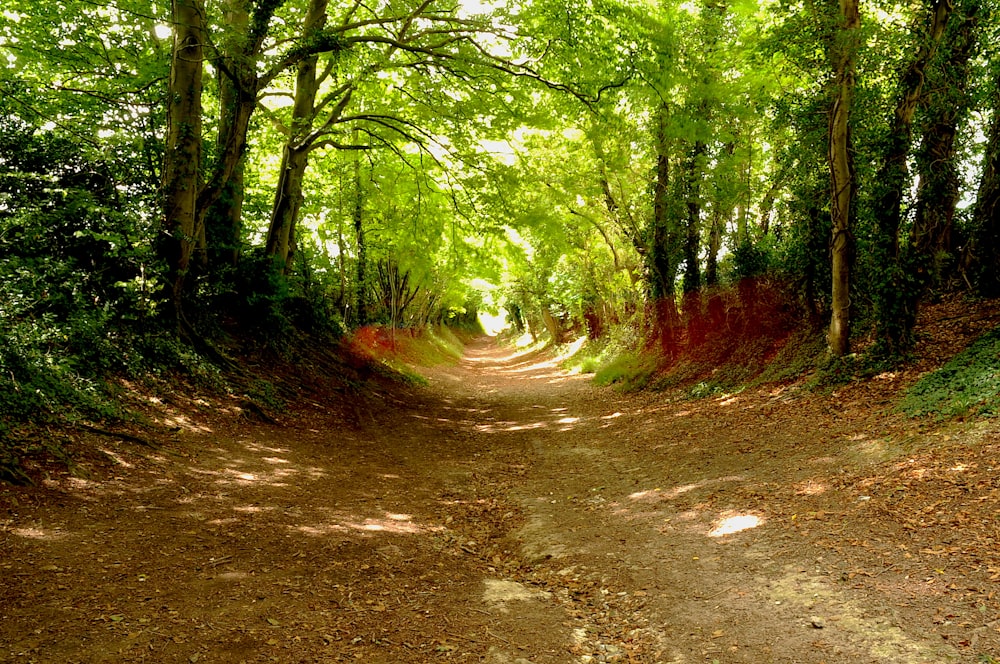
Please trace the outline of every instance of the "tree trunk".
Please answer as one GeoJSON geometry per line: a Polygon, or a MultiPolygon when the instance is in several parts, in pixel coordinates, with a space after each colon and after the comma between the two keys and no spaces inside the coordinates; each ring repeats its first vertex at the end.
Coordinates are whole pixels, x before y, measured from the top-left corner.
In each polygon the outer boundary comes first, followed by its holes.
{"type": "Polygon", "coordinates": [[[918,49],[915,57],[901,77],[900,96],[894,112],[884,154],[875,182],[874,211],[877,228],[873,251],[875,264],[880,266],[880,281],[874,287],[877,324],[880,341],[886,345],[885,352],[894,355],[900,353],[908,344],[907,338],[912,325],[906,322],[903,298],[907,286],[903,267],[900,262],[899,237],[902,218],[902,202],[909,183],[907,163],[911,152],[911,127],[927,76],[927,68],[937,52],[945,31],[953,5],[949,0],[936,0],[930,9],[928,30],[918,49]]]}
{"type": "Polygon", "coordinates": [[[959,8],[965,12],[955,20],[949,36],[948,60],[942,67],[943,79],[938,86],[941,91],[932,98],[929,110],[930,123],[923,136],[921,148],[916,160],[920,176],[911,245],[914,256],[912,261],[907,261],[916,269],[923,287],[942,284],[945,279],[943,270],[945,261],[953,256],[954,215],[959,195],[959,179],[955,140],[959,125],[964,119],[971,104],[966,92],[969,75],[969,64],[978,44],[978,0],[974,0],[959,8]]]}
{"type": "Polygon", "coordinates": [[[701,214],[700,186],[701,172],[701,158],[705,151],[706,147],[702,141],[696,141],[688,158],[685,165],[685,181],[684,185],[687,211],[684,247],[684,259],[685,267],[683,283],[683,290],[686,294],[698,291],[701,287],[701,275],[698,257],[700,248],[701,214]]]}
{"type": "Polygon", "coordinates": [[[992,115],[987,146],[983,157],[982,176],[973,213],[971,238],[963,259],[963,264],[973,277],[973,284],[982,295],[989,297],[1000,296],[1000,78],[994,82],[992,115]]]}
{"type": "MultiPolygon", "coordinates": [[[[355,294],[355,315],[357,327],[361,327],[367,324],[366,270],[367,254],[367,248],[363,217],[364,196],[362,186],[360,153],[356,153],[354,164],[354,190],[355,198],[353,212],[353,218],[357,251],[355,294]]],[[[355,141],[358,133],[355,128],[355,141]]]]}
{"type": "Polygon", "coordinates": [[[683,309],[688,332],[688,344],[693,347],[701,344],[705,337],[705,328],[702,307],[701,288],[702,284],[699,260],[701,231],[701,215],[700,182],[702,171],[701,158],[706,149],[705,143],[696,140],[685,166],[686,224],[684,246],[683,309]]]}
{"type": "MultiPolygon", "coordinates": [[[[294,251],[294,229],[303,200],[302,185],[308,164],[309,152],[312,148],[311,134],[316,111],[315,106],[321,80],[317,74],[318,56],[312,55],[301,60],[298,64],[290,133],[283,151],[281,167],[265,247],[265,251],[286,274],[290,270],[294,251]]],[[[303,36],[308,38],[324,27],[328,0],[310,0],[303,28],[303,36]]]]}
{"type": "MultiPolygon", "coordinates": [[[[236,80],[220,70],[218,75],[219,95],[219,122],[216,146],[216,170],[212,181],[221,183],[222,192],[205,219],[207,242],[212,264],[235,266],[239,260],[242,231],[242,210],[244,198],[244,155],[249,122],[256,100],[256,79],[247,76],[240,65],[245,59],[243,53],[230,55],[232,73],[236,80]],[[252,79],[253,94],[248,95],[242,91],[250,81],[245,79],[252,79]]],[[[246,7],[240,0],[231,0],[225,10],[226,22],[241,33],[246,31],[250,19],[246,7]]]]}
{"type": "Polygon", "coordinates": [[[653,309],[654,336],[658,339],[661,351],[670,358],[676,353],[676,326],[678,317],[675,296],[674,278],[677,267],[676,255],[678,234],[676,228],[676,220],[672,219],[669,206],[670,170],[669,155],[666,134],[666,125],[669,109],[665,104],[660,108],[657,135],[656,181],[654,186],[652,231],[649,235],[650,242],[646,256],[649,288],[653,309]]]}
{"type": "Polygon", "coordinates": [[[294,249],[294,226],[303,202],[302,186],[308,162],[308,150],[288,144],[284,146],[270,225],[265,247],[266,254],[273,258],[275,265],[283,272],[288,273],[294,249]]]}
{"type": "Polygon", "coordinates": [[[828,338],[831,352],[838,358],[849,353],[850,322],[850,277],[853,261],[853,238],[852,221],[855,190],[853,159],[850,148],[850,117],[855,85],[855,60],[861,24],[858,0],[839,0],[840,28],[835,35],[831,51],[834,67],[834,94],[829,127],[829,161],[831,182],[832,266],[831,320],[828,338]]]}
{"type": "Polygon", "coordinates": [[[197,200],[200,185],[199,174],[201,163],[202,137],[203,46],[204,40],[203,11],[197,0],[172,0],[172,14],[174,33],[167,110],[167,132],[163,171],[164,209],[164,237],[162,253],[167,265],[170,295],[179,328],[183,327],[184,316],[182,304],[186,278],[198,233],[197,224],[198,213],[197,200]]]}

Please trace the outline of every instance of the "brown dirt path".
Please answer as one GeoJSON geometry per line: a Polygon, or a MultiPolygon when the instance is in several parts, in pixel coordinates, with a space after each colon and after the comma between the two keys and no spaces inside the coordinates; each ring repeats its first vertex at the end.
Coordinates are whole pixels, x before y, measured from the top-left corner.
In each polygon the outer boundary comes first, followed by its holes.
{"type": "Polygon", "coordinates": [[[0,488],[0,662],[485,662],[496,664],[615,662],[916,663],[1000,661],[1000,600],[997,596],[1000,488],[993,462],[1000,448],[996,424],[961,424],[934,431],[883,413],[886,394],[865,385],[827,399],[779,388],[693,403],[672,402],[664,395],[623,396],[559,371],[544,354],[515,355],[484,340],[472,345],[460,366],[431,370],[429,387],[381,397],[379,408],[353,422],[319,402],[297,410],[279,428],[203,413],[156,453],[102,440],[108,475],[93,467],[91,480],[55,475],[39,489],[0,488]]]}

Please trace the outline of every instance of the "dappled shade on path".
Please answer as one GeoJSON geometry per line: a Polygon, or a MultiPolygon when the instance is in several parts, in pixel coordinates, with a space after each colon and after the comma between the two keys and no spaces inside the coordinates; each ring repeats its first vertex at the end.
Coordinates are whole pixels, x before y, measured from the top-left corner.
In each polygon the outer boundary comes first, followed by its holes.
{"type": "Polygon", "coordinates": [[[843,411],[831,410],[823,398],[782,387],[686,403],[667,393],[629,396],[593,387],[585,377],[563,372],[544,351],[517,352],[483,339],[472,344],[461,364],[428,370],[430,385],[371,396],[361,416],[349,419],[313,396],[273,426],[195,412],[174,441],[157,452],[104,442],[106,467],[90,469],[90,477],[54,476],[40,489],[2,488],[0,658],[42,662],[249,662],[253,661],[504,662],[905,662],[970,661],[998,649],[998,601],[992,589],[1000,562],[996,549],[982,546],[1000,499],[988,459],[1000,449],[996,430],[985,426],[966,434],[966,447],[922,451],[917,426],[870,408],[870,395],[854,394],[843,411]]]}

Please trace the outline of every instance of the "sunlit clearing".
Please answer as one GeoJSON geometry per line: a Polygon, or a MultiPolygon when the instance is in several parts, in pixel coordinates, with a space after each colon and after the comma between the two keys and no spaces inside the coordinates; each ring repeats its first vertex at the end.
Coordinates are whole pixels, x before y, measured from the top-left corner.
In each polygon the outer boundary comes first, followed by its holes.
{"type": "Polygon", "coordinates": [[[479,312],[478,319],[480,324],[488,336],[496,336],[508,327],[507,319],[507,312],[502,309],[498,313],[494,314],[486,312],[479,312]]]}
{"type": "Polygon", "coordinates": [[[711,537],[721,537],[757,527],[763,523],[759,516],[751,515],[736,515],[718,521],[714,529],[707,534],[711,537]]]}
{"type": "Polygon", "coordinates": [[[608,420],[617,418],[622,416],[624,414],[620,412],[615,412],[615,413],[601,417],[602,420],[608,420]]]}
{"type": "Polygon", "coordinates": [[[580,421],[580,417],[565,417],[558,420],[557,421],[558,424],[572,424],[576,423],[580,421]]]}
{"type": "Polygon", "coordinates": [[[739,401],[739,397],[726,395],[719,400],[719,405],[723,406],[727,406],[735,404],[739,401]]]}

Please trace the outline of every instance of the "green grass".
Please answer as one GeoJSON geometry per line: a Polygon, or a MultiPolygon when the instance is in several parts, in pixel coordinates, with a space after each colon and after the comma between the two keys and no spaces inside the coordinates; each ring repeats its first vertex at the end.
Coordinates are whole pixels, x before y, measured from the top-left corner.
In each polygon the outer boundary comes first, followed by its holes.
{"type": "Polygon", "coordinates": [[[595,373],[594,382],[600,386],[616,385],[626,391],[640,390],[650,385],[655,376],[660,364],[659,356],[638,352],[620,354],[601,366],[595,373]]]}
{"type": "Polygon", "coordinates": [[[910,388],[898,406],[901,411],[911,416],[936,416],[942,419],[968,414],[994,416],[1000,413],[1000,326],[982,336],[940,369],[925,376],[910,388]]]}

